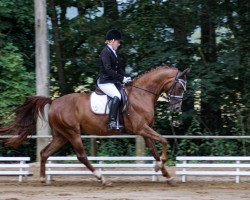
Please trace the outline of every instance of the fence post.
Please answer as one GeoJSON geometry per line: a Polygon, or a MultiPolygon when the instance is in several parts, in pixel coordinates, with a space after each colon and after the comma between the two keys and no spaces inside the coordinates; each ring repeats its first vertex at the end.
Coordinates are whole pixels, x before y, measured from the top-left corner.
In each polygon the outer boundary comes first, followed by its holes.
{"type": "MultiPolygon", "coordinates": [[[[19,182],[22,182],[22,178],[23,176],[21,173],[23,172],[23,168],[21,166],[19,170],[20,173],[19,178],[19,182]]],[[[20,165],[25,164],[25,161],[20,161],[20,165]]]]}
{"type": "MultiPolygon", "coordinates": [[[[145,156],[145,144],[144,139],[140,136],[136,136],[136,156],[140,157],[141,156],[145,156]]],[[[144,161],[136,161],[141,163],[144,161]]]]}
{"type": "MultiPolygon", "coordinates": [[[[240,181],[240,175],[237,175],[236,178],[236,183],[239,183],[240,181]]],[[[240,168],[238,166],[236,169],[237,174],[238,173],[240,172],[240,168]]],[[[240,164],[240,161],[236,161],[236,164],[240,164]]]]}
{"type": "MultiPolygon", "coordinates": [[[[182,182],[186,182],[187,178],[186,175],[182,175],[182,182]]],[[[183,164],[187,164],[187,161],[185,160],[183,160],[183,164]]],[[[185,172],[186,170],[186,168],[183,168],[182,171],[185,172]]]]}

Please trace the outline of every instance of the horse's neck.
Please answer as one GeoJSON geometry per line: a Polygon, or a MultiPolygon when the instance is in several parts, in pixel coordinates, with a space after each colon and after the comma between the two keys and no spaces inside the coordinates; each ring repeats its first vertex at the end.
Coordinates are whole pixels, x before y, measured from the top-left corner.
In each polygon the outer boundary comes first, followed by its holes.
{"type": "Polygon", "coordinates": [[[135,106],[135,110],[139,110],[146,111],[144,112],[150,114],[151,118],[154,114],[154,109],[156,102],[163,91],[165,84],[169,84],[170,86],[176,74],[176,70],[169,69],[163,68],[165,69],[160,69],[156,71],[152,71],[145,74],[139,77],[133,81],[132,86],[129,86],[129,93],[130,105],[135,106]]]}
{"type": "Polygon", "coordinates": [[[167,81],[171,81],[174,76],[173,73],[167,73],[165,69],[165,71],[161,70],[159,70],[154,73],[149,73],[145,75],[139,79],[134,83],[132,84],[138,87],[142,88],[150,92],[155,94],[157,97],[163,92],[163,88],[167,81]]]}

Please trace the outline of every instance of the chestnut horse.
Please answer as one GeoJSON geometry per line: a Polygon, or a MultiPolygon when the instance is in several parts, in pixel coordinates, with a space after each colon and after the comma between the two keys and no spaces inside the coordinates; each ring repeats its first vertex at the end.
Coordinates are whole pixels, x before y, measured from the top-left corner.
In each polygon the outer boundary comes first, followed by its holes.
{"type": "MultiPolygon", "coordinates": [[[[91,134],[104,136],[117,134],[117,131],[111,131],[107,129],[108,115],[98,115],[93,113],[90,108],[90,94],[84,93],[74,93],[63,96],[52,101],[50,98],[39,96],[33,96],[28,98],[24,104],[16,108],[16,117],[15,121],[4,127],[0,128],[1,135],[5,134],[18,135],[6,141],[8,145],[16,147],[23,143],[26,138],[36,132],[35,131],[38,116],[44,117],[44,108],[46,104],[51,104],[48,114],[49,125],[52,131],[52,140],[41,152],[41,157],[40,176],[45,181],[45,165],[47,158],[57,151],[68,141],[71,143],[78,159],[82,163],[104,184],[108,184],[100,171],[95,169],[88,161],[81,136],[81,133],[91,134]]],[[[177,68],[163,66],[151,70],[137,77],[130,83],[125,86],[128,96],[129,105],[127,109],[123,114],[125,128],[122,133],[128,133],[142,136],[156,161],[155,170],[161,170],[163,176],[166,177],[168,183],[172,182],[172,178],[164,165],[167,159],[167,140],[151,128],[154,121],[154,108],[157,100],[164,91],[168,96],[163,96],[168,99],[171,110],[180,111],[184,92],[186,89],[186,76],[190,71],[189,67],[181,73],[177,68]],[[162,143],[162,156],[159,155],[155,146],[155,141],[162,143]]]]}

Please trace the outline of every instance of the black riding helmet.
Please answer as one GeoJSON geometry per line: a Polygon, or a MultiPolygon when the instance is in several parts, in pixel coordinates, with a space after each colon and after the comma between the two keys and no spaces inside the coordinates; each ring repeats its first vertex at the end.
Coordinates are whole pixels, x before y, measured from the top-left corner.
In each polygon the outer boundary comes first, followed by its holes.
{"type": "Polygon", "coordinates": [[[112,39],[117,40],[121,40],[121,34],[118,30],[114,29],[109,30],[106,34],[106,35],[105,39],[108,40],[114,40],[112,39]]]}

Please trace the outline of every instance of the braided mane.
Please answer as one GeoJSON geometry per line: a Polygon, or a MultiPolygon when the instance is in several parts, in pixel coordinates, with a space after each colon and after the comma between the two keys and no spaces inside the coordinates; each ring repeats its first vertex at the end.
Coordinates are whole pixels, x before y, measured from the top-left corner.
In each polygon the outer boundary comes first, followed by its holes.
{"type": "Polygon", "coordinates": [[[145,75],[153,71],[157,71],[157,70],[165,68],[166,69],[172,68],[177,69],[175,67],[165,66],[158,66],[154,68],[149,69],[151,70],[146,71],[141,74],[140,74],[132,80],[135,81],[145,75]]]}

